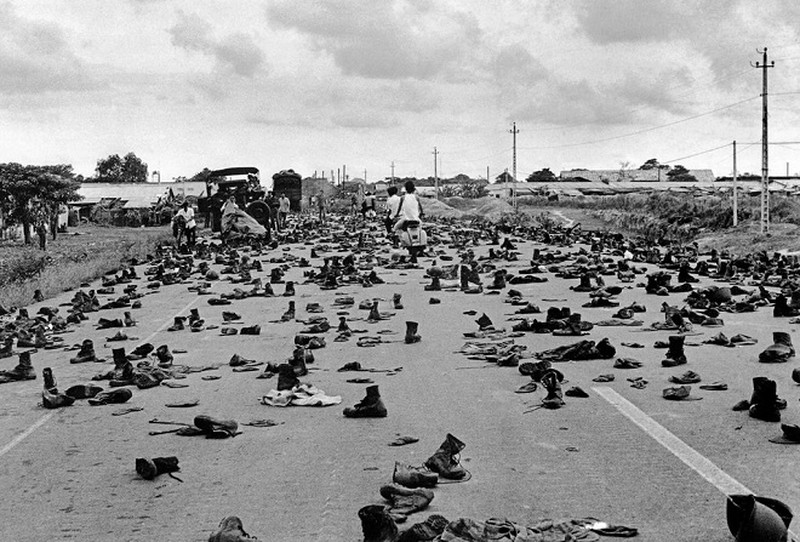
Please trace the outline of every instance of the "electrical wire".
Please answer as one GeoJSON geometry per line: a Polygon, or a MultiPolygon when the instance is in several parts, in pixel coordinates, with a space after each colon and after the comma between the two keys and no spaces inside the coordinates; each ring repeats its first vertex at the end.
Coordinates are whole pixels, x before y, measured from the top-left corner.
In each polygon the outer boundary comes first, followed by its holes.
{"type": "Polygon", "coordinates": [[[625,138],[657,130],[692,120],[734,107],[761,97],[759,96],[752,96],[752,97],[724,106],[674,121],[660,125],[654,126],[628,133],[595,140],[557,145],[533,147],[518,147],[518,150],[540,150],[564,148],[582,146],[596,144],[625,138]]]}
{"type": "Polygon", "coordinates": [[[689,155],[661,162],[663,164],[667,164],[685,160],[691,158],[705,154],[728,147],[733,145],[730,143],[726,143],[726,144],[713,148],[702,151],[689,155]]]}

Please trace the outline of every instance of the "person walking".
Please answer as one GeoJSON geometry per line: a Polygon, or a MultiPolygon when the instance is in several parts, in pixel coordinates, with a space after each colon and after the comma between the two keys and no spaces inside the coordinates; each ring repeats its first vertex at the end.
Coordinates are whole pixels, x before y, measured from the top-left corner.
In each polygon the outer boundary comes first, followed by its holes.
{"type": "Polygon", "coordinates": [[[288,215],[290,210],[290,201],[286,194],[282,193],[279,201],[278,218],[279,228],[286,228],[286,224],[288,215]]]}

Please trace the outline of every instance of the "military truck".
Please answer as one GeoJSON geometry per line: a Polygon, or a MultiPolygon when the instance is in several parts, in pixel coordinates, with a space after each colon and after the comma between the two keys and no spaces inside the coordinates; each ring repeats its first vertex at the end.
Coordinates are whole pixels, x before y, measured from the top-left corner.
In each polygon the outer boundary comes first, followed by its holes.
{"type": "Polygon", "coordinates": [[[206,181],[206,195],[198,199],[198,211],[206,217],[206,224],[211,226],[212,231],[219,232],[221,228],[222,207],[232,194],[238,206],[267,229],[267,234],[270,238],[271,209],[264,200],[266,192],[260,183],[259,170],[254,167],[232,167],[223,169],[211,171],[206,181]]]}
{"type": "Polygon", "coordinates": [[[290,208],[292,211],[301,212],[302,192],[302,176],[291,169],[281,171],[272,175],[273,183],[273,193],[275,197],[279,197],[284,193],[290,201],[290,208]]]}

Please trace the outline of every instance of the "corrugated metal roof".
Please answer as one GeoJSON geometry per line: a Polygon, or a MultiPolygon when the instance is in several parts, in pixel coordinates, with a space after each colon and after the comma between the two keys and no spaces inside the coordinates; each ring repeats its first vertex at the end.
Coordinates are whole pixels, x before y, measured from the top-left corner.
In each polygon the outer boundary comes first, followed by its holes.
{"type": "Polygon", "coordinates": [[[128,208],[146,208],[158,202],[159,198],[166,197],[171,188],[175,196],[199,196],[205,193],[206,185],[202,182],[179,182],[175,183],[83,183],[77,191],[84,198],[80,203],[97,203],[104,198],[118,198],[126,202],[124,206],[128,208]]]}

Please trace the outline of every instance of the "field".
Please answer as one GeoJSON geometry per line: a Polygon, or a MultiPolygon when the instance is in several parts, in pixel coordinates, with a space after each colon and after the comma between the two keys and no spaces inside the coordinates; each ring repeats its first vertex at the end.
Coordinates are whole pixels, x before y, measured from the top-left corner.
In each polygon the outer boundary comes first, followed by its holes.
{"type": "Polygon", "coordinates": [[[168,227],[150,228],[130,228],[100,227],[91,225],[73,228],[66,234],[60,234],[55,241],[48,239],[47,251],[40,250],[37,245],[24,246],[18,241],[5,241],[0,244],[0,305],[7,307],[24,306],[32,302],[35,290],[39,289],[45,297],[51,297],[108,273],[116,271],[131,258],[143,259],[148,253],[152,254],[159,243],[171,242],[172,237],[168,227]]]}

